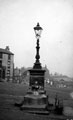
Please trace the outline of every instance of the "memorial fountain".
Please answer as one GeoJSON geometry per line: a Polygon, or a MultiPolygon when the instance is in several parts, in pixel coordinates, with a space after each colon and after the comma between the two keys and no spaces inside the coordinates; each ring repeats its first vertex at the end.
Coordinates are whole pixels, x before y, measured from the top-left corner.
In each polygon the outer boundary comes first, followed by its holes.
{"type": "Polygon", "coordinates": [[[36,51],[36,55],[35,57],[36,59],[32,69],[29,70],[30,75],[29,82],[29,88],[25,96],[24,97],[23,101],[20,103],[15,103],[15,105],[20,107],[21,110],[26,110],[30,112],[32,112],[44,114],[49,114],[50,112],[51,111],[57,113],[55,112],[60,112],[61,114],[62,108],[61,106],[61,110],[58,104],[57,103],[59,102],[56,96],[55,101],[55,105],[49,103],[48,96],[47,97],[46,92],[44,88],[45,72],[45,70],[43,69],[39,59],[40,59],[39,50],[40,49],[39,42],[39,38],[40,40],[42,29],[43,31],[42,26],[41,28],[38,22],[36,27],[34,27],[35,35],[37,40],[36,51]]]}

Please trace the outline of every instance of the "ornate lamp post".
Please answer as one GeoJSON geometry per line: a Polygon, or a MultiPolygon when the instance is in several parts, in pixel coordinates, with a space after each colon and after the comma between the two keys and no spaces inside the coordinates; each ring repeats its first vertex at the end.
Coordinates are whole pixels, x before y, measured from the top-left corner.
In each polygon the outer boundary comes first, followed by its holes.
{"type": "Polygon", "coordinates": [[[41,28],[38,22],[36,27],[34,27],[35,35],[37,40],[36,53],[36,57],[35,55],[36,61],[33,68],[40,69],[41,68],[41,64],[39,60],[40,59],[39,50],[40,49],[39,42],[39,38],[40,40],[42,29],[43,31],[42,26],[41,28]]]}
{"type": "Polygon", "coordinates": [[[54,104],[50,104],[48,100],[48,96],[46,95],[46,91],[44,89],[44,80],[45,70],[43,69],[42,68],[41,64],[39,60],[40,58],[39,51],[40,47],[39,44],[39,40],[41,36],[41,33],[43,29],[42,29],[39,24],[38,22],[36,27],[34,27],[34,29],[37,41],[36,52],[36,57],[35,55],[36,60],[32,69],[29,70],[30,75],[29,82],[29,88],[25,96],[24,95],[24,100],[20,103],[16,103],[15,105],[20,107],[21,110],[27,110],[34,113],[34,112],[36,113],[49,114],[49,112],[50,110],[57,113],[57,112],[60,113],[61,113],[61,112],[63,108],[63,107],[60,108],[59,106],[55,105],[55,109],[52,105],[54,104]],[[49,108],[50,105],[50,109],[49,108]]]}
{"type": "Polygon", "coordinates": [[[36,48],[36,57],[35,55],[36,60],[33,66],[33,69],[29,70],[30,74],[30,85],[33,89],[33,86],[37,87],[38,85],[38,88],[43,88],[44,90],[44,78],[45,70],[42,70],[42,68],[39,58],[40,60],[39,49],[40,49],[39,42],[39,38],[40,40],[42,29],[43,31],[42,26],[41,28],[38,22],[35,28],[34,26],[35,35],[37,40],[37,41],[36,45],[37,43],[36,48]]]}
{"type": "Polygon", "coordinates": [[[20,104],[20,108],[23,110],[24,109],[26,109],[30,111],[32,110],[34,111],[35,109],[36,113],[38,111],[39,113],[41,109],[42,114],[44,110],[45,113],[45,111],[48,112],[46,109],[46,107],[48,103],[48,96],[46,95],[46,91],[44,89],[44,78],[45,70],[43,70],[41,64],[39,60],[40,59],[39,50],[40,49],[39,44],[39,40],[41,36],[41,33],[43,29],[42,29],[39,24],[38,22],[36,27],[34,27],[34,29],[37,41],[36,52],[36,57],[35,55],[36,60],[34,64],[32,69],[29,70],[30,75],[29,82],[29,88],[25,96],[24,97],[24,101],[20,104]]]}

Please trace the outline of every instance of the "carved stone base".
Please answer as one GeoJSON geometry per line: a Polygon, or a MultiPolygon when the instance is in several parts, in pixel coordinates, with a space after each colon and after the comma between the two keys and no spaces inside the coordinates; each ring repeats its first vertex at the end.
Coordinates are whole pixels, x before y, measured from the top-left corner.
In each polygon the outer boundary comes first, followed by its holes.
{"type": "Polygon", "coordinates": [[[30,91],[32,90],[28,91],[26,95],[24,96],[24,100],[20,107],[21,110],[30,110],[35,111],[33,110],[39,111],[37,110],[42,111],[46,110],[46,108],[48,104],[48,96],[46,96],[45,91],[41,90],[35,91],[30,91]]]}

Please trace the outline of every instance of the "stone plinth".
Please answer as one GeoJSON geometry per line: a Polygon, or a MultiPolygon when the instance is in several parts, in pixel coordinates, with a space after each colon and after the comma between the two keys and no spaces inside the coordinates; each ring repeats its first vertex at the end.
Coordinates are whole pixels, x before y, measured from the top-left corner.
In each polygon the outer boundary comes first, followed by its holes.
{"type": "Polygon", "coordinates": [[[47,107],[48,103],[48,96],[46,95],[46,91],[44,89],[44,76],[45,70],[40,69],[36,69],[32,68],[34,69],[29,70],[30,74],[29,86],[29,90],[28,91],[24,97],[24,99],[23,103],[20,107],[21,110],[24,110],[35,111],[33,110],[38,111],[45,111],[47,107]]]}
{"type": "Polygon", "coordinates": [[[42,110],[40,111],[46,110],[46,108],[48,104],[48,98],[45,93],[46,92],[42,90],[34,91],[36,90],[32,91],[30,89],[24,97],[24,100],[22,106],[20,108],[23,110],[30,110],[28,111],[32,110],[33,111],[34,110],[39,111],[42,110]]]}
{"type": "Polygon", "coordinates": [[[38,86],[37,90],[38,89],[44,89],[44,78],[45,70],[41,69],[36,69],[32,68],[34,69],[29,70],[30,74],[30,79],[29,84],[33,90],[33,87],[37,88],[36,87],[38,86]]]}

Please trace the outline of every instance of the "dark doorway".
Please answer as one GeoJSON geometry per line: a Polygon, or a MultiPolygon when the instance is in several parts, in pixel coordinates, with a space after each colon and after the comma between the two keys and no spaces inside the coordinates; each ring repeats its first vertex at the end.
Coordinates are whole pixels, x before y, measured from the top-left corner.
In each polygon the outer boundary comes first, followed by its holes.
{"type": "Polygon", "coordinates": [[[0,70],[0,79],[2,76],[2,70],[0,70]]]}
{"type": "Polygon", "coordinates": [[[5,69],[3,69],[2,76],[3,79],[5,79],[5,69]]]}

